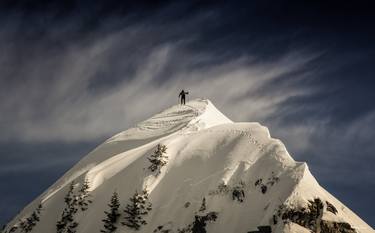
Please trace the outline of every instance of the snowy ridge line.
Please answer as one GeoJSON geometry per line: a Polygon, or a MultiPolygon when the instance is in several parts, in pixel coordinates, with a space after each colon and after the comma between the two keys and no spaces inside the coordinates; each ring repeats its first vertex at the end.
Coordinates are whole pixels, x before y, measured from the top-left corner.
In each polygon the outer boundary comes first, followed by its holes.
{"type": "MultiPolygon", "coordinates": [[[[73,181],[85,173],[87,172],[86,177],[91,184],[95,184],[95,176],[100,175],[100,171],[111,166],[111,163],[115,163],[122,159],[116,158],[113,162],[105,160],[101,164],[93,165],[93,167],[83,170],[76,175],[73,175],[70,177],[62,184],[56,189],[50,192],[42,198],[42,204],[46,201],[59,191],[68,185],[73,181]]],[[[149,143],[133,149],[127,152],[130,153],[135,152],[140,149],[150,147],[150,145],[154,145],[158,142],[167,138],[178,132],[176,132],[162,138],[149,142],[149,143]]],[[[199,109],[189,105],[185,105],[192,110],[194,114],[190,114],[196,117],[205,112],[204,111],[199,109]]],[[[155,118],[151,117],[151,118],[137,125],[140,129],[144,129],[146,127],[138,126],[155,118]]],[[[183,129],[188,127],[196,118],[192,118],[183,129]]],[[[90,192],[94,190],[98,186],[92,185],[89,190],[90,192]]],[[[191,111],[184,110],[177,113],[191,113],[191,111]]],[[[109,143],[113,141],[113,137],[105,141],[105,143],[109,143]]],[[[121,157],[124,152],[117,155],[112,156],[112,158],[119,156],[121,157]]],[[[176,120],[177,121],[163,121],[166,122],[180,122],[176,120]]],[[[176,114],[176,116],[180,116],[180,114],[176,114]]],[[[136,158],[133,160],[128,160],[133,162],[136,158]]],[[[159,118],[163,118],[161,115],[159,118]]],[[[161,113],[156,115],[163,114],[161,113]]],[[[164,124],[159,124],[162,125],[164,124]]]]}
{"type": "Polygon", "coordinates": [[[91,186],[89,190],[91,192],[95,190],[99,186],[103,183],[103,181],[110,178],[118,173],[118,172],[123,170],[133,162],[143,156],[142,150],[147,150],[154,147],[159,143],[166,140],[168,138],[172,137],[177,133],[174,133],[150,142],[146,144],[141,146],[124,152],[113,156],[97,165],[91,169],[87,172],[86,179],[90,182],[91,186]],[[136,152],[140,151],[140,153],[136,152]]]}
{"type": "MultiPolygon", "coordinates": [[[[210,133],[226,133],[231,135],[235,134],[241,136],[247,137],[250,141],[253,144],[261,151],[259,152],[264,152],[266,145],[259,142],[252,134],[251,129],[237,130],[239,129],[223,130],[207,129],[206,131],[210,133]]],[[[234,124],[236,124],[235,122],[234,124]]]]}
{"type": "MultiPolygon", "coordinates": [[[[40,203],[44,204],[46,202],[51,198],[57,193],[66,187],[71,183],[86,173],[86,177],[90,182],[95,178],[92,178],[92,174],[88,174],[91,170],[91,172],[95,173],[95,170],[93,170],[97,165],[92,164],[84,168],[77,172],[74,172],[70,177],[66,177],[62,183],[55,187],[52,187],[57,184],[55,184],[46,191],[46,194],[42,194],[40,198],[40,203]]],[[[194,121],[196,117],[205,112],[205,108],[204,110],[188,105],[184,105],[191,110],[187,110],[177,111],[173,116],[183,116],[180,114],[190,114],[188,115],[195,118],[189,120],[184,128],[188,127],[194,121]]],[[[137,125],[140,129],[144,128],[139,126],[143,123],[159,118],[164,118],[163,116],[157,116],[162,114],[163,112],[156,115],[157,117],[152,117],[149,119],[142,122],[137,125]]],[[[113,142],[117,135],[123,134],[125,132],[121,132],[116,135],[104,141],[104,143],[109,143],[113,142]]],[[[190,117],[183,117],[179,120],[173,121],[174,120],[167,121],[162,122],[167,123],[178,122],[182,119],[187,119],[190,117]]],[[[196,100],[208,104],[209,101],[201,100],[196,100]]],[[[151,145],[157,142],[153,141],[148,144],[151,145]]],[[[173,115],[167,113],[168,117],[172,117],[173,115]]],[[[163,138],[166,138],[174,133],[170,134],[163,138]]],[[[94,190],[93,188],[90,188],[90,192],[94,190]]],[[[95,151],[98,147],[93,150],[95,151]]],[[[146,147],[148,145],[143,145],[146,147]]],[[[160,124],[160,126],[164,124],[160,124]]],[[[138,148],[134,148],[134,150],[136,149],[138,148]]],[[[175,132],[176,133],[179,131],[175,132]]]]}
{"type": "MultiPolygon", "coordinates": [[[[56,224],[66,209],[65,197],[69,193],[66,187],[73,181],[76,185],[74,192],[78,200],[84,180],[89,182],[88,193],[92,201],[84,214],[80,211],[71,218],[78,224],[75,233],[94,233],[103,229],[103,218],[108,217],[110,198],[116,191],[120,208],[120,220],[114,223],[118,233],[135,232],[131,227],[120,224],[128,216],[124,210],[132,203],[131,199],[137,195],[147,195],[153,209],[139,218],[146,221],[136,231],[140,233],[191,232],[226,233],[245,233],[250,231],[280,233],[302,233],[315,232],[314,227],[324,221],[330,224],[343,223],[346,229],[356,228],[344,233],[366,233],[375,232],[367,224],[320,186],[310,172],[306,163],[294,161],[280,140],[272,138],[268,129],[256,122],[233,122],[220,112],[209,100],[200,99],[187,102],[187,105],[175,105],[138,124],[134,127],[113,136],[97,147],[79,162],[45,192],[30,204],[5,228],[6,232],[13,226],[17,226],[21,215],[25,220],[42,200],[43,210],[40,221],[30,233],[47,233],[56,232],[56,224]],[[310,225],[306,225],[305,210],[318,197],[324,207],[319,217],[308,219],[310,225]],[[337,208],[338,212],[327,212],[327,202],[337,208]],[[282,214],[288,214],[286,221],[282,214]],[[258,226],[266,226],[261,231],[258,226]]],[[[22,229],[17,231],[11,233],[21,233],[22,229]]]]}
{"type": "MultiPolygon", "coordinates": [[[[200,109],[192,106],[185,105],[181,106],[177,105],[170,108],[148,119],[137,124],[133,127],[125,131],[121,132],[106,140],[104,143],[109,143],[118,141],[119,138],[124,138],[121,140],[126,140],[126,138],[132,136],[137,135],[137,132],[133,132],[135,130],[144,134],[147,133],[165,130],[167,132],[174,128],[172,126],[177,126],[182,124],[185,127],[195,118],[205,111],[200,109]],[[167,118],[172,118],[172,120],[162,120],[167,118]],[[177,109],[182,107],[186,109],[182,110],[177,109]],[[172,127],[169,129],[168,127],[172,127]],[[161,123],[159,122],[164,121],[161,123]]],[[[195,102],[200,103],[205,103],[204,100],[195,100],[195,102]]],[[[178,129],[176,129],[169,133],[172,133],[178,131],[178,129]]],[[[206,106],[204,104],[204,109],[206,106]]]]}
{"type": "MultiPolygon", "coordinates": [[[[176,135],[179,131],[166,136],[155,140],[141,146],[124,152],[113,156],[92,168],[87,172],[86,179],[90,182],[91,186],[89,190],[91,192],[93,191],[105,181],[103,180],[109,179],[120,171],[124,170],[128,166],[137,159],[141,158],[145,154],[137,153],[138,151],[147,150],[164,141],[176,135]]],[[[203,111],[191,106],[186,105],[193,110],[195,117],[196,117],[204,113],[204,109],[203,111]]],[[[185,128],[191,130],[191,125],[194,125],[196,118],[192,118],[186,126],[180,129],[180,131],[184,131],[185,128]]],[[[152,192],[153,188],[150,188],[151,184],[145,184],[144,186],[148,188],[148,191],[152,192]]],[[[162,179],[162,176],[153,181],[155,182],[158,180],[162,179]]],[[[156,185],[151,185],[153,187],[156,185]]],[[[148,122],[149,120],[144,121],[148,122]]]]}
{"type": "Polygon", "coordinates": [[[77,178],[81,176],[89,170],[90,170],[90,165],[89,167],[77,172],[77,173],[72,175],[72,176],[67,179],[63,185],[59,185],[56,189],[52,190],[50,190],[42,197],[41,201],[42,205],[44,203],[54,195],[58,192],[65,187],[66,187],[66,185],[71,183],[71,182],[76,180],[77,178]]]}

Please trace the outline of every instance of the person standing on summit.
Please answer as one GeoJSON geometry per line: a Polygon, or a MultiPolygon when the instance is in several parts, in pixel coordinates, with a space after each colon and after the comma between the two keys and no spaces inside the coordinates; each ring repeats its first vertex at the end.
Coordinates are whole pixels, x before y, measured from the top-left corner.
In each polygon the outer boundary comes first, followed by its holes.
{"type": "Polygon", "coordinates": [[[189,94],[189,92],[184,92],[186,91],[182,90],[179,95],[180,101],[181,101],[181,105],[185,105],[185,95],[189,94]]]}

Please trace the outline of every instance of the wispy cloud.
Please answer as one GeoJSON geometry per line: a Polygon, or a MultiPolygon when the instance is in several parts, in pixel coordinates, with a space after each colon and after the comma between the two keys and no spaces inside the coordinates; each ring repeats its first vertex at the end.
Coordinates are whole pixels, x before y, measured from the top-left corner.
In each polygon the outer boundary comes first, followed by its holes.
{"type": "MultiPolygon", "coordinates": [[[[209,98],[234,120],[255,120],[264,119],[275,113],[280,103],[289,98],[307,94],[312,91],[312,87],[296,86],[286,86],[277,90],[267,88],[276,80],[282,79],[287,75],[302,71],[311,60],[315,59],[316,55],[293,51],[267,62],[262,62],[246,54],[223,62],[216,61],[215,54],[194,51],[187,49],[190,40],[174,40],[161,43],[136,51],[128,50],[138,46],[141,38],[146,45],[149,29],[137,26],[109,33],[104,36],[97,32],[95,39],[88,42],[74,41],[58,54],[45,53],[35,54],[17,68],[16,76],[17,82],[3,83],[3,95],[7,97],[0,99],[0,108],[2,113],[1,124],[7,127],[0,134],[0,140],[49,141],[86,141],[109,136],[128,127],[177,102],[177,94],[180,88],[190,89],[192,98],[199,97],[209,98]]],[[[11,56],[11,49],[5,56],[11,56]]],[[[155,40],[154,36],[148,40],[155,40]]]]}

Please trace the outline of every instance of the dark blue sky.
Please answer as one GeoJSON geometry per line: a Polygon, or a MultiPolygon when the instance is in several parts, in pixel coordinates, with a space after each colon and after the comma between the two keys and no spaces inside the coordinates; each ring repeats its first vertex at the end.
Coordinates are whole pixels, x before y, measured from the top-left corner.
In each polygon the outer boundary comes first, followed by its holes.
{"type": "Polygon", "coordinates": [[[177,91],[182,88],[190,89],[192,97],[207,97],[226,115],[236,121],[258,121],[270,128],[271,135],[281,139],[296,160],[307,161],[313,174],[324,187],[374,227],[375,215],[371,208],[375,190],[374,171],[375,103],[375,62],[375,17],[369,1],[232,1],[29,1],[4,1],[0,3],[0,179],[0,223],[5,223],[24,206],[47,188],[76,162],[105,139],[121,131],[177,102],[177,91]]]}

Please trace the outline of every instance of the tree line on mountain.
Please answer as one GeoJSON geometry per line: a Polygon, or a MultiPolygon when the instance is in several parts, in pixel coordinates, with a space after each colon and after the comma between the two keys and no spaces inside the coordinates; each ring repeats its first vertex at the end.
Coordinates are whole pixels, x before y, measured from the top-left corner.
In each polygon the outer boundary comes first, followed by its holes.
{"type": "MultiPolygon", "coordinates": [[[[118,228],[118,223],[122,214],[123,216],[122,225],[134,230],[139,230],[142,226],[148,224],[144,217],[152,210],[152,205],[148,197],[148,192],[145,188],[141,193],[135,192],[129,199],[129,203],[125,207],[121,215],[120,208],[120,203],[118,193],[115,191],[112,196],[109,205],[108,203],[109,210],[104,212],[106,216],[103,220],[104,225],[101,231],[103,233],[111,233],[115,232],[118,228]]],[[[165,155],[167,149],[166,145],[158,144],[155,151],[147,158],[151,164],[150,164],[148,168],[151,172],[155,172],[155,176],[158,176],[161,172],[161,168],[167,164],[168,157],[165,155]]]]}
{"type": "Polygon", "coordinates": [[[13,225],[8,231],[2,231],[5,233],[15,233],[13,232],[27,233],[31,232],[36,225],[40,220],[40,216],[43,208],[41,202],[37,207],[28,217],[21,219],[19,219],[17,224],[13,225]]]}
{"type": "MultiPolygon", "coordinates": [[[[81,186],[77,193],[74,192],[76,184],[73,181],[69,186],[68,191],[64,198],[65,207],[64,208],[60,218],[59,219],[56,224],[56,233],[75,233],[77,228],[78,224],[74,219],[75,214],[80,211],[83,211],[87,210],[89,204],[92,203],[89,192],[88,193],[89,185],[86,179],[81,186]]],[[[40,220],[43,207],[41,202],[37,207],[28,217],[21,219],[7,231],[4,231],[4,233],[30,233],[34,228],[40,220]]]]}
{"type": "Polygon", "coordinates": [[[110,233],[115,232],[118,228],[118,224],[122,214],[124,219],[121,222],[122,225],[134,230],[140,230],[141,226],[148,224],[144,218],[152,209],[152,205],[148,198],[148,194],[147,190],[143,190],[141,193],[135,192],[129,199],[129,203],[125,207],[121,215],[120,209],[120,203],[118,193],[114,192],[108,205],[109,210],[104,212],[106,216],[102,221],[104,224],[104,229],[101,230],[102,233],[110,233]]]}
{"type": "MultiPolygon", "coordinates": [[[[75,182],[71,182],[64,198],[64,205],[61,215],[56,223],[56,233],[76,233],[79,223],[75,220],[75,216],[79,213],[87,210],[92,202],[89,192],[89,188],[90,188],[88,180],[84,180],[84,181],[77,192],[76,189],[77,184],[75,182]]],[[[138,231],[142,225],[148,224],[144,218],[152,209],[151,204],[148,200],[148,194],[147,190],[144,190],[140,193],[136,192],[130,197],[129,202],[125,207],[122,214],[124,215],[121,224],[127,227],[138,231]]],[[[103,228],[100,232],[107,233],[116,232],[117,224],[121,215],[119,208],[120,208],[119,196],[117,192],[114,192],[108,205],[109,210],[104,212],[106,218],[102,220],[104,224],[103,228]]],[[[6,231],[4,225],[2,232],[5,233],[27,233],[31,232],[39,221],[42,209],[42,204],[39,204],[35,211],[34,211],[27,217],[19,220],[17,224],[16,224],[6,231]]],[[[168,157],[165,155],[167,149],[166,145],[158,144],[155,151],[146,159],[151,163],[148,168],[151,172],[155,172],[155,176],[158,176],[161,172],[161,168],[167,164],[168,157]]]]}
{"type": "Polygon", "coordinates": [[[56,233],[75,233],[79,223],[75,221],[74,217],[77,213],[86,211],[90,203],[92,203],[91,196],[89,193],[89,184],[87,180],[85,180],[78,191],[78,193],[74,192],[76,185],[73,181],[70,185],[68,191],[64,198],[65,206],[63,210],[60,218],[56,224],[56,233]]]}

